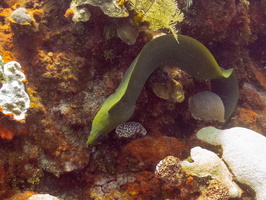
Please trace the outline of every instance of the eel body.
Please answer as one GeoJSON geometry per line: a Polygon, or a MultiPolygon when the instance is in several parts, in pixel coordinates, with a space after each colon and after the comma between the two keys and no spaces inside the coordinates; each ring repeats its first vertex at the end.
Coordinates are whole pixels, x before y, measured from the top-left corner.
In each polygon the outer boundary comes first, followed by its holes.
{"type": "Polygon", "coordinates": [[[178,43],[172,35],[166,35],[157,38],[146,44],[139,54],[132,63],[126,72],[125,75],[115,93],[108,97],[96,115],[92,123],[92,129],[87,141],[87,145],[94,145],[99,138],[105,136],[119,125],[129,120],[133,113],[135,108],[135,104],[146,81],[153,71],[160,67],[165,65],[176,66],[188,73],[195,78],[206,80],[211,79],[215,89],[215,93],[219,95],[225,104],[225,119],[228,119],[232,113],[237,103],[238,89],[235,73],[232,73],[234,69],[224,70],[220,67],[211,53],[202,43],[190,37],[182,35],[178,35],[178,43]],[[233,87],[229,85],[233,83],[233,87]],[[224,85],[226,85],[226,89],[224,89],[224,85]]]}

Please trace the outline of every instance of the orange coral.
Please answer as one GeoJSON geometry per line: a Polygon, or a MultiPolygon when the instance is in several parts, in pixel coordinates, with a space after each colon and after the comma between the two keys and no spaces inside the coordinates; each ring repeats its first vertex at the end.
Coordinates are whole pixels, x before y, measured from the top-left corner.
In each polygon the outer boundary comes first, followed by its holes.
{"type": "Polygon", "coordinates": [[[13,54],[9,51],[4,51],[3,56],[2,54],[2,58],[5,64],[6,63],[7,63],[11,61],[15,61],[15,58],[13,54]]]}
{"type": "Polygon", "coordinates": [[[18,135],[22,135],[27,134],[28,129],[26,125],[24,124],[22,124],[16,121],[11,121],[5,117],[1,117],[3,118],[0,118],[0,128],[1,126],[0,133],[0,138],[10,140],[15,136],[18,135]]]}
{"type": "Polygon", "coordinates": [[[0,23],[0,52],[2,55],[4,51],[9,50],[10,50],[13,44],[12,43],[12,37],[10,27],[9,25],[5,23],[5,20],[8,15],[9,17],[12,11],[13,10],[9,9],[0,8],[0,21],[1,19],[2,23],[0,23]]]}
{"type": "Polygon", "coordinates": [[[67,9],[64,15],[65,19],[66,17],[67,19],[72,18],[73,14],[74,16],[74,11],[73,10],[69,8],[70,9],[67,9]]]}
{"type": "Polygon", "coordinates": [[[33,17],[36,23],[39,23],[44,16],[44,14],[42,10],[36,9],[38,10],[34,10],[30,11],[30,13],[33,17]]]}
{"type": "Polygon", "coordinates": [[[238,110],[239,114],[239,121],[243,123],[244,124],[254,124],[256,122],[256,118],[258,115],[257,113],[251,110],[246,109],[242,108],[241,108],[238,110]]]}
{"type": "Polygon", "coordinates": [[[264,88],[266,88],[266,77],[265,72],[261,71],[254,67],[256,66],[252,65],[251,66],[250,68],[253,74],[255,79],[260,85],[261,86],[264,88]]]}
{"type": "Polygon", "coordinates": [[[232,117],[232,119],[231,124],[232,122],[234,126],[239,126],[251,129],[255,131],[261,132],[260,131],[260,129],[257,124],[257,119],[259,115],[258,113],[253,111],[254,110],[242,108],[238,108],[235,113],[235,115],[238,117],[232,117]]]}
{"type": "Polygon", "coordinates": [[[37,93],[33,88],[29,87],[27,87],[26,90],[30,98],[30,108],[34,108],[36,112],[37,111],[40,111],[45,112],[45,109],[40,100],[40,98],[37,94],[37,93]]]}
{"type": "Polygon", "coordinates": [[[120,6],[124,6],[125,2],[125,0],[118,0],[118,5],[120,6]]]}
{"type": "Polygon", "coordinates": [[[37,193],[29,191],[25,191],[25,192],[17,194],[7,199],[4,200],[28,200],[28,198],[36,194],[37,194],[37,193]]]}

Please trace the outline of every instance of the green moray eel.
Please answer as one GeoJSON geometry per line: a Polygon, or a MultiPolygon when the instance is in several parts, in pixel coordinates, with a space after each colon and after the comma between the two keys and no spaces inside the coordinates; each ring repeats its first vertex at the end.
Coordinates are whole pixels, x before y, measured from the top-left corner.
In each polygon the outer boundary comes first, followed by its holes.
{"type": "Polygon", "coordinates": [[[135,108],[135,104],[146,81],[153,71],[160,67],[165,65],[176,66],[185,71],[195,78],[198,79],[213,79],[213,83],[215,86],[216,93],[220,96],[222,100],[226,100],[225,107],[226,119],[229,118],[235,107],[237,102],[237,84],[235,75],[232,73],[233,69],[225,70],[219,67],[215,59],[208,49],[200,42],[190,37],[182,35],[178,35],[178,43],[172,35],[166,35],[157,38],[146,44],[139,54],[132,63],[126,72],[124,77],[114,94],[108,97],[96,115],[92,123],[92,129],[87,141],[87,145],[92,146],[100,139],[98,138],[105,136],[119,125],[129,120],[133,113],[135,108]],[[223,88],[227,83],[234,84],[232,92],[230,87],[225,90],[223,88]],[[217,84],[214,80],[218,80],[217,84]]]}

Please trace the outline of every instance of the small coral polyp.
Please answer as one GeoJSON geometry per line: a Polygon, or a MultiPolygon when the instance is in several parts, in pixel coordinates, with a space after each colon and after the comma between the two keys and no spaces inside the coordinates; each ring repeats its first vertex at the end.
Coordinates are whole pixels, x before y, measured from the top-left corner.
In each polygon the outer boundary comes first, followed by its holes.
{"type": "Polygon", "coordinates": [[[27,110],[30,106],[30,99],[28,95],[25,91],[25,87],[23,83],[26,79],[25,75],[24,74],[21,70],[21,65],[17,62],[13,61],[3,65],[2,57],[0,55],[0,65],[1,69],[0,70],[1,76],[3,76],[2,86],[0,90],[0,106],[3,114],[7,115],[11,115],[15,120],[22,121],[26,118],[25,117],[27,110]]]}

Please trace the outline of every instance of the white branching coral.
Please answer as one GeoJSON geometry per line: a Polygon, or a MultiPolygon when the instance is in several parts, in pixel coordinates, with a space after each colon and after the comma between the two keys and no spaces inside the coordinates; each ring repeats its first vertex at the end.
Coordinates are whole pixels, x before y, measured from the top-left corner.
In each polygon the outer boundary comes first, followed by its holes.
{"type": "Polygon", "coordinates": [[[130,5],[130,8],[136,12],[142,20],[149,22],[149,28],[154,31],[156,31],[160,29],[168,29],[173,33],[177,40],[177,32],[176,27],[177,23],[183,21],[183,17],[184,17],[183,13],[179,10],[177,3],[173,0],[166,0],[168,1],[162,0],[128,0],[130,5]]]}
{"type": "Polygon", "coordinates": [[[12,116],[15,120],[24,120],[27,110],[30,106],[30,100],[29,96],[25,91],[25,87],[23,81],[27,79],[26,78],[24,74],[21,70],[21,65],[17,62],[13,61],[8,63],[4,65],[1,56],[0,57],[0,67],[1,79],[2,86],[0,90],[0,107],[3,113],[4,114],[8,114],[12,116]]]}

